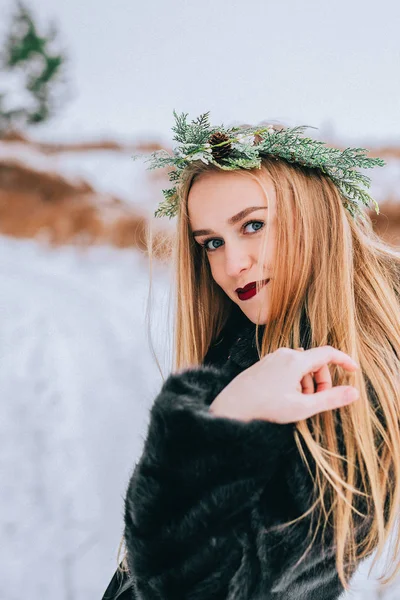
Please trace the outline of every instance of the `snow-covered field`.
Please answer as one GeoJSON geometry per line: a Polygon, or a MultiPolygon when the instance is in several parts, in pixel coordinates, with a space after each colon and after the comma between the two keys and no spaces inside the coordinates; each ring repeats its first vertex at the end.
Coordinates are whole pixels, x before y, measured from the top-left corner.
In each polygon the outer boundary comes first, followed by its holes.
{"type": "MultiPolygon", "coordinates": [[[[148,281],[147,265],[137,252],[95,247],[83,252],[72,248],[49,251],[34,242],[0,238],[0,384],[1,406],[0,430],[1,500],[1,600],[19,600],[27,596],[33,600],[85,600],[101,598],[116,565],[117,550],[122,530],[122,500],[129,475],[140,452],[150,405],[163,380],[152,357],[146,334],[145,315],[148,281]]],[[[167,275],[157,270],[154,275],[154,328],[160,341],[166,342],[167,275]]],[[[165,375],[167,353],[155,338],[154,343],[165,375]]]]}
{"type": "MultiPolygon", "coordinates": [[[[148,288],[148,271],[146,261],[136,251],[99,248],[84,250],[67,247],[50,251],[36,242],[0,238],[0,390],[1,400],[0,433],[1,506],[0,527],[1,600],[100,600],[116,566],[117,550],[122,531],[123,497],[130,473],[141,451],[150,406],[162,383],[162,379],[151,354],[146,331],[145,312],[148,288]]],[[[155,347],[165,376],[169,365],[168,274],[157,267],[154,272],[153,333],[155,347]]],[[[382,592],[373,581],[367,582],[364,567],[357,576],[359,593],[350,597],[358,600],[399,599],[400,591],[382,592]]]]}

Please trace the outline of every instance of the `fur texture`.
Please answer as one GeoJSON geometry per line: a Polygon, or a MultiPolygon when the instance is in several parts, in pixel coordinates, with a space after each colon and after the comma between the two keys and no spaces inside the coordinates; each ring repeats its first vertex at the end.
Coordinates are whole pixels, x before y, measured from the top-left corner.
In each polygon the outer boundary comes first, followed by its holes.
{"type": "Polygon", "coordinates": [[[213,416],[207,409],[220,391],[240,372],[258,360],[255,342],[255,325],[239,319],[228,323],[219,341],[210,349],[202,366],[169,375],[153,405],[143,453],[132,474],[125,500],[125,531],[131,587],[123,596],[103,596],[109,598],[147,600],[335,600],[344,591],[336,572],[332,531],[327,528],[324,539],[318,534],[312,550],[296,565],[312,539],[310,516],[286,528],[279,527],[285,522],[300,516],[312,504],[313,492],[312,479],[298,452],[293,436],[294,424],[282,425],[259,420],[245,422],[213,416]]]}

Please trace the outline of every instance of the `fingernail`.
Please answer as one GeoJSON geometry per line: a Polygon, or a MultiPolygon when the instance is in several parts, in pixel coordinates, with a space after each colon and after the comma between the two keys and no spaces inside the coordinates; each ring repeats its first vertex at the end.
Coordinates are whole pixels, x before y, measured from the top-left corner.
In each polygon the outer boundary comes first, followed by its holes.
{"type": "Polygon", "coordinates": [[[359,397],[359,392],[356,388],[350,387],[346,389],[344,394],[344,398],[346,402],[351,402],[357,400],[359,397]]]}

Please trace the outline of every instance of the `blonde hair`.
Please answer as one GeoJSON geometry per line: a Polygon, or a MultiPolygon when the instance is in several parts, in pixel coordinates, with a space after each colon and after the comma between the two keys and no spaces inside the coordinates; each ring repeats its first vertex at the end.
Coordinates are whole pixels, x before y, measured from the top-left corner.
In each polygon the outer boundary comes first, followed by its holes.
{"type": "MultiPolygon", "coordinates": [[[[317,530],[323,524],[324,531],[330,518],[334,529],[337,571],[345,588],[358,561],[378,550],[372,567],[381,555],[395,525],[400,497],[400,431],[399,427],[400,373],[400,254],[384,244],[373,231],[370,217],[355,221],[343,206],[339,192],[331,180],[319,171],[271,157],[263,159],[261,169],[234,171],[258,182],[265,193],[265,177],[273,183],[276,193],[276,254],[279,258],[279,268],[274,269],[274,284],[271,288],[269,318],[258,350],[261,357],[281,347],[298,348],[301,344],[300,320],[305,313],[309,327],[309,347],[330,345],[351,355],[361,367],[349,380],[360,392],[360,400],[339,410],[324,412],[296,424],[295,437],[300,454],[308,466],[307,453],[315,460],[314,487],[316,499],[312,507],[291,524],[312,513],[318,515],[317,530]],[[359,516],[368,519],[368,529],[360,541],[356,536],[359,516]],[[362,498],[365,514],[360,511],[358,498],[362,498]]],[[[210,345],[220,333],[230,314],[233,304],[212,279],[206,254],[192,238],[187,206],[189,191],[194,181],[206,173],[222,170],[197,161],[188,167],[180,187],[180,204],[173,250],[176,292],[174,335],[174,369],[180,369],[201,364],[210,345]]],[[[381,579],[385,583],[392,580],[400,569],[400,561],[396,559],[400,545],[400,535],[397,531],[390,563],[381,579]]],[[[331,367],[333,386],[348,383],[349,376],[339,367],[331,367]]],[[[258,265],[261,281],[268,233],[268,221],[258,265]]]]}

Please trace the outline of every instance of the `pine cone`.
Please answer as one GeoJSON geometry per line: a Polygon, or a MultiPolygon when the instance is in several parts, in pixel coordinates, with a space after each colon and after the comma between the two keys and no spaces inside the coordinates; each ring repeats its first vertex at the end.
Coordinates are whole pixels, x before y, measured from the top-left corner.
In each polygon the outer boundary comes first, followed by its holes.
{"type": "Polygon", "coordinates": [[[209,141],[212,147],[212,155],[214,159],[218,161],[228,156],[231,150],[231,144],[230,142],[221,146],[215,147],[214,146],[221,143],[229,140],[229,137],[225,134],[221,132],[216,132],[210,136],[209,141]]]}

